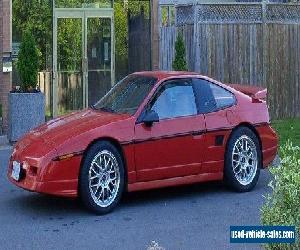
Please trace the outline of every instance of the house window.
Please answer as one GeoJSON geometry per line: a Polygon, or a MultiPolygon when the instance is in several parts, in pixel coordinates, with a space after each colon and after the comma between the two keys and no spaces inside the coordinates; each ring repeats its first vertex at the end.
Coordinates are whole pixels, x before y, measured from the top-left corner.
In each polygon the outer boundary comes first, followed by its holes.
{"type": "Polygon", "coordinates": [[[162,27],[166,27],[175,25],[175,9],[174,5],[165,5],[161,7],[161,25],[162,27]]]}

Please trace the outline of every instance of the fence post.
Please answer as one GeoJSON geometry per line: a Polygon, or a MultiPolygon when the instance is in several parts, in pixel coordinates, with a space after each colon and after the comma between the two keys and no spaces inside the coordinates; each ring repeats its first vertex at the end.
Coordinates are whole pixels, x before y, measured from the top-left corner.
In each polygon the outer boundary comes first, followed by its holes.
{"type": "MultiPolygon", "coordinates": [[[[174,4],[174,14],[175,18],[174,23],[175,37],[175,42],[177,38],[177,14],[178,12],[177,11],[178,5],[176,1],[174,4]]],[[[174,54],[175,52],[175,46],[174,48],[174,54]]]]}
{"type": "Polygon", "coordinates": [[[160,16],[160,7],[159,2],[158,0],[154,0],[152,1],[151,2],[151,9],[152,13],[151,24],[151,51],[152,49],[151,55],[151,59],[152,69],[157,70],[159,67],[159,43],[160,43],[159,39],[160,23],[159,14],[160,16]]]}
{"type": "Polygon", "coordinates": [[[199,35],[201,35],[202,34],[198,34],[198,16],[200,5],[196,3],[194,3],[194,26],[194,31],[193,44],[195,45],[194,48],[194,61],[193,70],[196,72],[200,73],[200,69],[201,69],[200,65],[201,61],[200,58],[200,54],[199,45],[200,47],[199,40],[199,35]]]}
{"type": "Polygon", "coordinates": [[[266,4],[268,0],[263,0],[261,4],[262,4],[262,33],[263,45],[263,49],[262,53],[263,53],[262,63],[262,67],[263,83],[262,81],[263,86],[267,87],[267,82],[266,75],[267,71],[266,60],[267,55],[266,53],[268,48],[267,47],[267,39],[266,35],[267,30],[266,13],[267,10],[266,9],[267,5],[266,4]]]}

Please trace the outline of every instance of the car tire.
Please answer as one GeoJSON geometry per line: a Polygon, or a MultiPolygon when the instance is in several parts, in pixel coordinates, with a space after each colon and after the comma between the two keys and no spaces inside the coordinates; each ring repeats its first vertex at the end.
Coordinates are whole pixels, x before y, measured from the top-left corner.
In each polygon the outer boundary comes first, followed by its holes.
{"type": "Polygon", "coordinates": [[[106,141],[99,141],[90,147],[86,153],[83,162],[80,172],[79,181],[79,195],[84,205],[93,212],[100,215],[111,212],[120,201],[124,188],[124,165],[119,151],[114,145],[106,141]]]}
{"type": "Polygon", "coordinates": [[[256,185],[258,181],[260,173],[260,169],[262,165],[262,154],[260,145],[259,141],[257,137],[252,130],[246,127],[240,127],[234,130],[228,141],[225,156],[224,173],[224,177],[225,181],[230,187],[236,191],[241,192],[247,192],[252,190],[256,185]]]}

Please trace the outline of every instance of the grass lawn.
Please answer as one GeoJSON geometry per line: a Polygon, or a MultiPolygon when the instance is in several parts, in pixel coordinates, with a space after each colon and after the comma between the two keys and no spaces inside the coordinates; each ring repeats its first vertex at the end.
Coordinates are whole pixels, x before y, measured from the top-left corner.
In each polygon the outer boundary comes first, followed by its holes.
{"type": "Polygon", "coordinates": [[[293,119],[277,120],[272,122],[272,126],[277,132],[279,136],[280,140],[280,145],[283,145],[289,139],[293,144],[294,145],[300,146],[300,118],[295,118],[297,119],[293,119]]]}

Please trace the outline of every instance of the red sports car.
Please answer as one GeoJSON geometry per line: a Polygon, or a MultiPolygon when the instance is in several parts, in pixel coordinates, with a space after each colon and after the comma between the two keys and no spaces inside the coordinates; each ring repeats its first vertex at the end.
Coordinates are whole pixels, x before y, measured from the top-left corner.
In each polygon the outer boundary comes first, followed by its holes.
{"type": "Polygon", "coordinates": [[[99,214],[107,213],[117,205],[124,191],[132,191],[223,179],[234,189],[241,192],[249,191],[255,187],[259,177],[260,169],[269,166],[277,152],[278,140],[276,134],[270,125],[267,105],[265,101],[267,89],[238,85],[226,85],[204,76],[187,72],[140,72],[128,76],[115,85],[99,102],[85,110],[54,119],[35,129],[26,135],[16,144],[9,162],[8,177],[11,182],[20,187],[31,191],[69,197],[80,197],[86,206],[99,214]]]}

